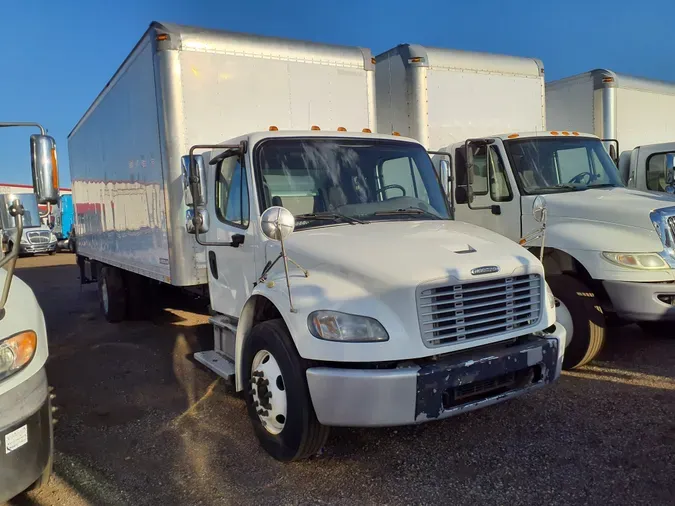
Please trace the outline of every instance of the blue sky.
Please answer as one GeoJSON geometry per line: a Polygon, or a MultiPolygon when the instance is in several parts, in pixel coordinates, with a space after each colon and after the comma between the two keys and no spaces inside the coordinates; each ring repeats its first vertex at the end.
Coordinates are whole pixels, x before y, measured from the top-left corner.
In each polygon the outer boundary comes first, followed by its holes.
{"type": "MultiPolygon", "coordinates": [[[[646,0],[639,2],[598,0],[522,1],[497,0],[469,1],[446,0],[405,2],[400,0],[282,1],[263,0],[246,2],[199,0],[54,0],[0,1],[0,34],[3,42],[0,60],[0,121],[39,121],[56,138],[59,148],[62,187],[70,184],[67,145],[69,132],[153,20],[333,43],[370,47],[375,55],[400,43],[417,43],[435,46],[535,57],[543,59],[548,80],[602,67],[639,76],[675,81],[675,3],[671,0],[646,0]]],[[[30,183],[28,130],[0,130],[0,182],[30,183]]]]}

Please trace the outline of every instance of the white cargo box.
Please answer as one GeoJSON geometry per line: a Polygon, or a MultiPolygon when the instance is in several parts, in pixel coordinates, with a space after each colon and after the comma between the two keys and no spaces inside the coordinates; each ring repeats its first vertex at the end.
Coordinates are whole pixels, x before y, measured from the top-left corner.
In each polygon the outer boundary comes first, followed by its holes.
{"type": "Polygon", "coordinates": [[[359,132],[365,127],[375,131],[374,66],[370,51],[362,48],[320,44],[158,23],[152,23],[139,42],[69,135],[70,166],[75,210],[78,254],[177,286],[187,286],[207,283],[205,252],[185,230],[185,206],[180,158],[192,145],[217,143],[251,132],[267,130],[272,124],[282,130],[309,130],[314,124],[325,130],[336,130],[340,127],[359,132]]]}
{"type": "Polygon", "coordinates": [[[546,83],[547,119],[548,128],[554,130],[575,130],[594,134],[601,138],[618,140],[620,151],[630,150],[641,145],[675,141],[675,83],[639,78],[616,73],[605,69],[597,69],[585,73],[546,83]]]}
{"type": "Polygon", "coordinates": [[[545,130],[544,68],[540,60],[528,58],[418,46],[404,43],[376,57],[376,81],[378,121],[378,132],[384,133],[396,132],[417,139],[429,149],[441,149],[466,139],[510,132],[531,132],[545,130]]]}

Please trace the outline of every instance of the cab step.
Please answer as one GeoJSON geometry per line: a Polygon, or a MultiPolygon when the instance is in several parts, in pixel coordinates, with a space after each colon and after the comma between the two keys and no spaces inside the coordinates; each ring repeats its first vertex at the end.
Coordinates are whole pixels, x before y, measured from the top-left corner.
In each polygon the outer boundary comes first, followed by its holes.
{"type": "Polygon", "coordinates": [[[199,362],[211,370],[219,376],[229,381],[234,381],[235,369],[234,362],[229,359],[222,354],[210,349],[209,351],[198,352],[194,354],[194,358],[199,362]]]}

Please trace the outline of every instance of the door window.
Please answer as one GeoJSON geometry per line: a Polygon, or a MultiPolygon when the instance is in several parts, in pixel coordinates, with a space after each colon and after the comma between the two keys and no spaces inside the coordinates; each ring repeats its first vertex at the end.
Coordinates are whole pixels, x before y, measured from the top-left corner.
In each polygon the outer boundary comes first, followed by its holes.
{"type": "Polygon", "coordinates": [[[221,221],[243,228],[248,227],[250,217],[249,196],[245,169],[240,162],[239,157],[231,156],[223,160],[219,165],[216,178],[216,209],[218,217],[221,221]]]}
{"type": "Polygon", "coordinates": [[[652,155],[647,159],[646,182],[648,190],[659,191],[664,192],[668,183],[667,178],[667,160],[675,154],[675,153],[660,153],[652,155]]]}
{"type": "Polygon", "coordinates": [[[490,194],[493,201],[500,202],[508,201],[512,199],[512,194],[505,168],[501,157],[498,150],[495,146],[490,146],[489,153],[489,161],[490,185],[490,194]]]}

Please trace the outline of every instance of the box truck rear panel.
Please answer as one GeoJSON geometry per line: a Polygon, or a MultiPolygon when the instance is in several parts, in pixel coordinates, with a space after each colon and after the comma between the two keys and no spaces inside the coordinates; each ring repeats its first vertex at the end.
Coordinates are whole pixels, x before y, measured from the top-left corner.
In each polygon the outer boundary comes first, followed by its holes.
{"type": "Polygon", "coordinates": [[[641,145],[669,142],[675,141],[675,86],[672,94],[658,93],[647,90],[623,87],[620,80],[616,91],[617,123],[617,133],[622,151],[634,148],[641,145]]]}
{"type": "Polygon", "coordinates": [[[534,59],[424,47],[416,45],[401,45],[376,57],[378,128],[381,133],[396,131],[419,140],[431,149],[439,149],[471,137],[515,131],[541,131],[545,128],[543,67],[539,61],[534,59]]]}
{"type": "Polygon", "coordinates": [[[594,122],[594,86],[592,76],[588,73],[577,77],[546,85],[546,124],[548,130],[559,131],[567,130],[593,134],[597,131],[594,122]]]}
{"type": "Polygon", "coordinates": [[[185,230],[184,190],[180,158],[195,144],[220,143],[247,133],[264,130],[273,125],[281,129],[309,130],[312,125],[335,131],[340,127],[359,132],[364,128],[375,130],[374,66],[368,49],[318,44],[165,24],[154,23],[70,135],[71,171],[78,216],[78,249],[82,255],[163,281],[182,286],[207,283],[205,252],[185,230]]]}
{"type": "Polygon", "coordinates": [[[152,44],[147,40],[135,52],[74,130],[69,137],[70,166],[77,226],[78,253],[129,270],[163,281],[170,281],[171,274],[169,266],[169,237],[167,231],[162,163],[158,121],[157,97],[154,78],[152,44]]]}

